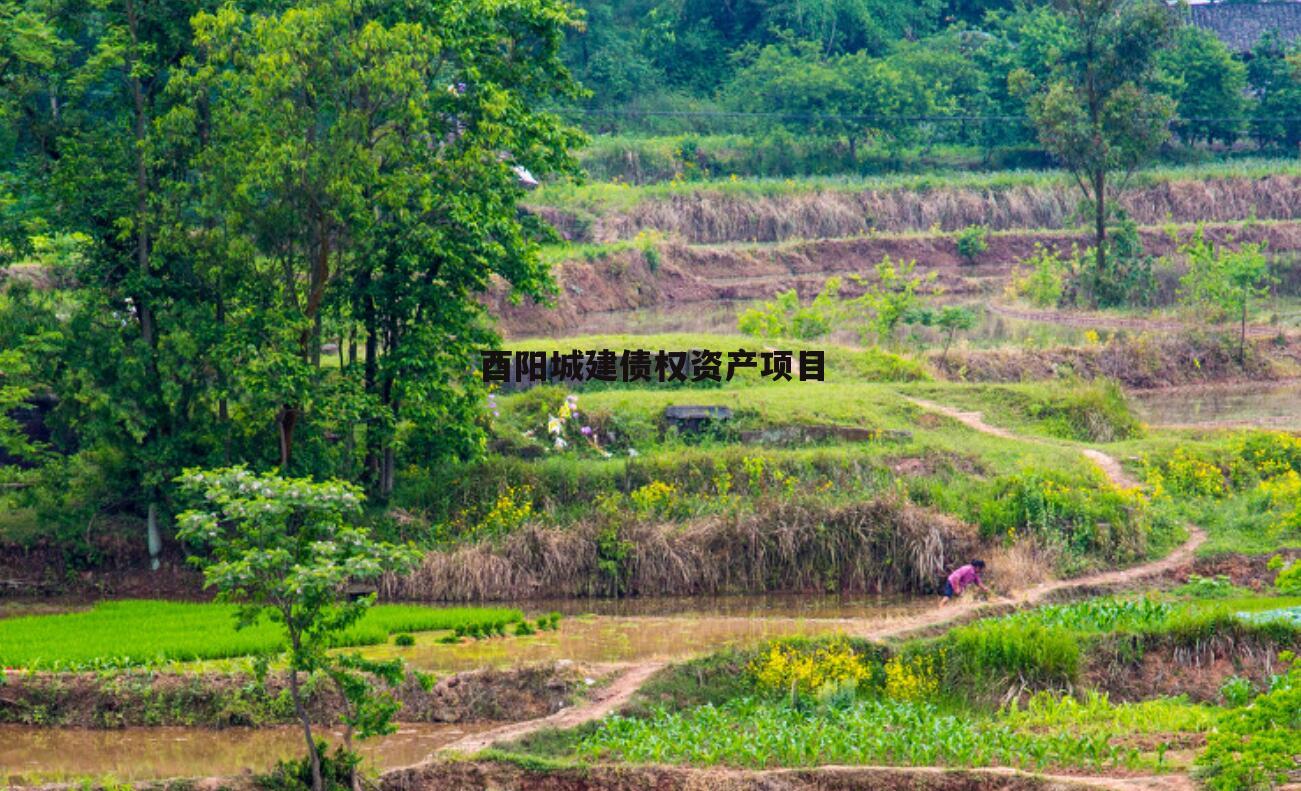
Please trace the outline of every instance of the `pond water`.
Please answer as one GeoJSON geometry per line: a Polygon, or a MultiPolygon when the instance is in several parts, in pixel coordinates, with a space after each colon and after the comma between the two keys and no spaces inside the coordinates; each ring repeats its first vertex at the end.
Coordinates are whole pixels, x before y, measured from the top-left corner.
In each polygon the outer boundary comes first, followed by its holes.
{"type": "Polygon", "coordinates": [[[1301,429],[1301,381],[1290,380],[1283,382],[1214,385],[1132,392],[1130,398],[1140,416],[1148,424],[1190,426],[1253,426],[1284,429],[1301,429]]]}
{"type": "Polygon", "coordinates": [[[935,605],[930,599],[869,598],[847,599],[813,596],[734,596],[724,597],[634,599],[617,601],[527,602],[521,607],[530,614],[555,610],[567,613],[558,630],[529,636],[471,640],[456,644],[439,643],[437,634],[416,634],[416,645],[405,647],[390,645],[368,647],[362,652],[373,658],[399,657],[424,670],[447,672],[565,659],[581,662],[619,662],[679,659],[727,647],[743,647],[776,637],[834,633],[869,622],[884,624],[935,605]]]}
{"type": "MultiPolygon", "coordinates": [[[[266,772],[280,760],[305,754],[302,731],[294,727],[209,729],[173,727],[131,728],[112,730],[69,729],[0,725],[0,784],[23,786],[65,781],[81,777],[112,778],[123,783],[173,777],[188,777],[266,772]]],[[[368,767],[379,770],[417,764],[439,748],[469,734],[494,726],[490,723],[480,725],[402,724],[394,735],[359,743],[368,767]]],[[[337,743],[342,739],[342,732],[321,733],[337,743]]]]}

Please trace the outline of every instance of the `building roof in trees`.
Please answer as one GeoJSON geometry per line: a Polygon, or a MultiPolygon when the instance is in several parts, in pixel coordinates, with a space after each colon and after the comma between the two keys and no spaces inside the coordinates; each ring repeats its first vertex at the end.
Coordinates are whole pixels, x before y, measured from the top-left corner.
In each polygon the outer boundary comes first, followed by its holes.
{"type": "Polygon", "coordinates": [[[1301,2],[1207,2],[1191,4],[1187,11],[1191,25],[1213,32],[1231,51],[1241,53],[1249,52],[1266,33],[1272,31],[1278,34],[1284,44],[1290,44],[1301,38],[1301,2]]]}

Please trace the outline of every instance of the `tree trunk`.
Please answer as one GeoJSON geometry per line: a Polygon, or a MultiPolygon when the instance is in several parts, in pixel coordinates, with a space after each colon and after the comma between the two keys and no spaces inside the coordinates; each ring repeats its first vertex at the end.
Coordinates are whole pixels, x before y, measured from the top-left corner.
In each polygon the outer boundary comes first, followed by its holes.
{"type": "Polygon", "coordinates": [[[1240,333],[1240,337],[1239,360],[1240,366],[1245,366],[1245,329],[1247,316],[1248,298],[1244,290],[1242,301],[1240,333]]]}
{"type": "Polygon", "coordinates": [[[1095,306],[1098,300],[1098,287],[1105,276],[1106,268],[1106,227],[1105,184],[1106,174],[1105,170],[1099,169],[1094,175],[1095,209],[1095,265],[1096,269],[1094,280],[1095,285],[1093,299],[1095,306]]]}
{"type": "Polygon", "coordinates": [[[151,563],[151,570],[158,570],[160,566],[159,556],[161,549],[161,539],[157,522],[157,504],[154,500],[148,504],[147,519],[147,542],[151,563]]]}
{"type": "MultiPolygon", "coordinates": [[[[298,678],[298,669],[291,668],[289,676],[290,689],[296,713],[302,725],[312,771],[312,785],[313,791],[323,791],[323,782],[321,772],[320,758],[312,735],[310,718],[302,701],[298,678]]],[[[297,644],[296,637],[293,643],[297,644]]]]}
{"type": "Polygon", "coordinates": [[[279,439],[280,459],[280,466],[284,471],[288,471],[292,454],[293,436],[297,415],[297,411],[292,404],[283,404],[277,415],[277,427],[279,439]]]}

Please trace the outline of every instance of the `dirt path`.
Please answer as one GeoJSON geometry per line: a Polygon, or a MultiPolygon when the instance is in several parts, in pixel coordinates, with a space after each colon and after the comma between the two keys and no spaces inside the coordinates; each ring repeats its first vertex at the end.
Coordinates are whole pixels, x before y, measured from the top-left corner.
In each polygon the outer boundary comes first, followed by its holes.
{"type": "Polygon", "coordinates": [[[599,690],[581,706],[562,710],[546,717],[514,723],[468,736],[442,748],[445,752],[476,753],[497,743],[514,740],[544,728],[567,729],[601,718],[623,706],[650,677],[665,666],[665,662],[646,662],[629,666],[609,684],[599,690]]]}
{"type": "Polygon", "coordinates": [[[1110,777],[1039,773],[1007,767],[957,768],[924,766],[829,765],[799,768],[749,769],[646,764],[629,765],[604,763],[549,768],[542,772],[507,761],[461,761],[434,762],[384,773],[380,782],[380,791],[425,791],[429,789],[457,788],[485,791],[496,789],[567,789],[571,791],[658,789],[670,791],[802,791],[838,789],[929,789],[933,791],[971,791],[977,789],[1012,791],[1086,791],[1099,788],[1123,791],[1194,791],[1196,785],[1185,775],[1110,777]]]}
{"type": "MultiPolygon", "coordinates": [[[[909,401],[923,408],[952,418],[977,431],[1002,438],[1042,444],[1067,444],[1017,434],[1006,429],[986,423],[981,412],[975,411],[964,411],[924,399],[906,397],[909,401]]],[[[1142,484],[1125,472],[1118,460],[1103,452],[1093,448],[1079,447],[1079,451],[1099,468],[1113,485],[1126,488],[1133,488],[1142,484]]]]}

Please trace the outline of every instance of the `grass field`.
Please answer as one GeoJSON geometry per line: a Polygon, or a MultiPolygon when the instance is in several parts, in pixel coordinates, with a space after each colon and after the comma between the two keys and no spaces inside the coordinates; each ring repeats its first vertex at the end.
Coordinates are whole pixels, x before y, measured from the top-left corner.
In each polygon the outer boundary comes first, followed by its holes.
{"type": "MultiPolygon", "coordinates": [[[[246,629],[236,630],[234,605],[143,600],[101,602],[89,611],[55,615],[32,616],[0,620],[0,668],[70,669],[161,665],[165,663],[276,654],[284,648],[281,626],[264,619],[246,629]]],[[[523,615],[517,610],[501,608],[436,608],[412,605],[378,605],[366,613],[361,622],[341,636],[339,646],[369,645],[384,642],[392,632],[448,630],[457,626],[518,620],[523,615]]]]}
{"type": "MultiPolygon", "coordinates": [[[[854,192],[896,190],[928,191],[933,189],[954,188],[999,190],[1025,186],[1058,186],[1074,189],[1069,176],[1061,171],[1022,170],[964,171],[921,174],[900,174],[870,177],[834,176],[787,178],[747,178],[665,182],[645,185],[605,182],[594,182],[578,185],[566,183],[546,185],[537,191],[528,202],[535,205],[586,209],[602,213],[627,209],[645,201],[703,192],[711,192],[754,198],[822,191],[854,192]]],[[[1232,178],[1246,179],[1300,173],[1301,167],[1295,159],[1260,158],[1185,166],[1161,166],[1137,172],[1130,183],[1135,188],[1168,182],[1232,178]]]]}

